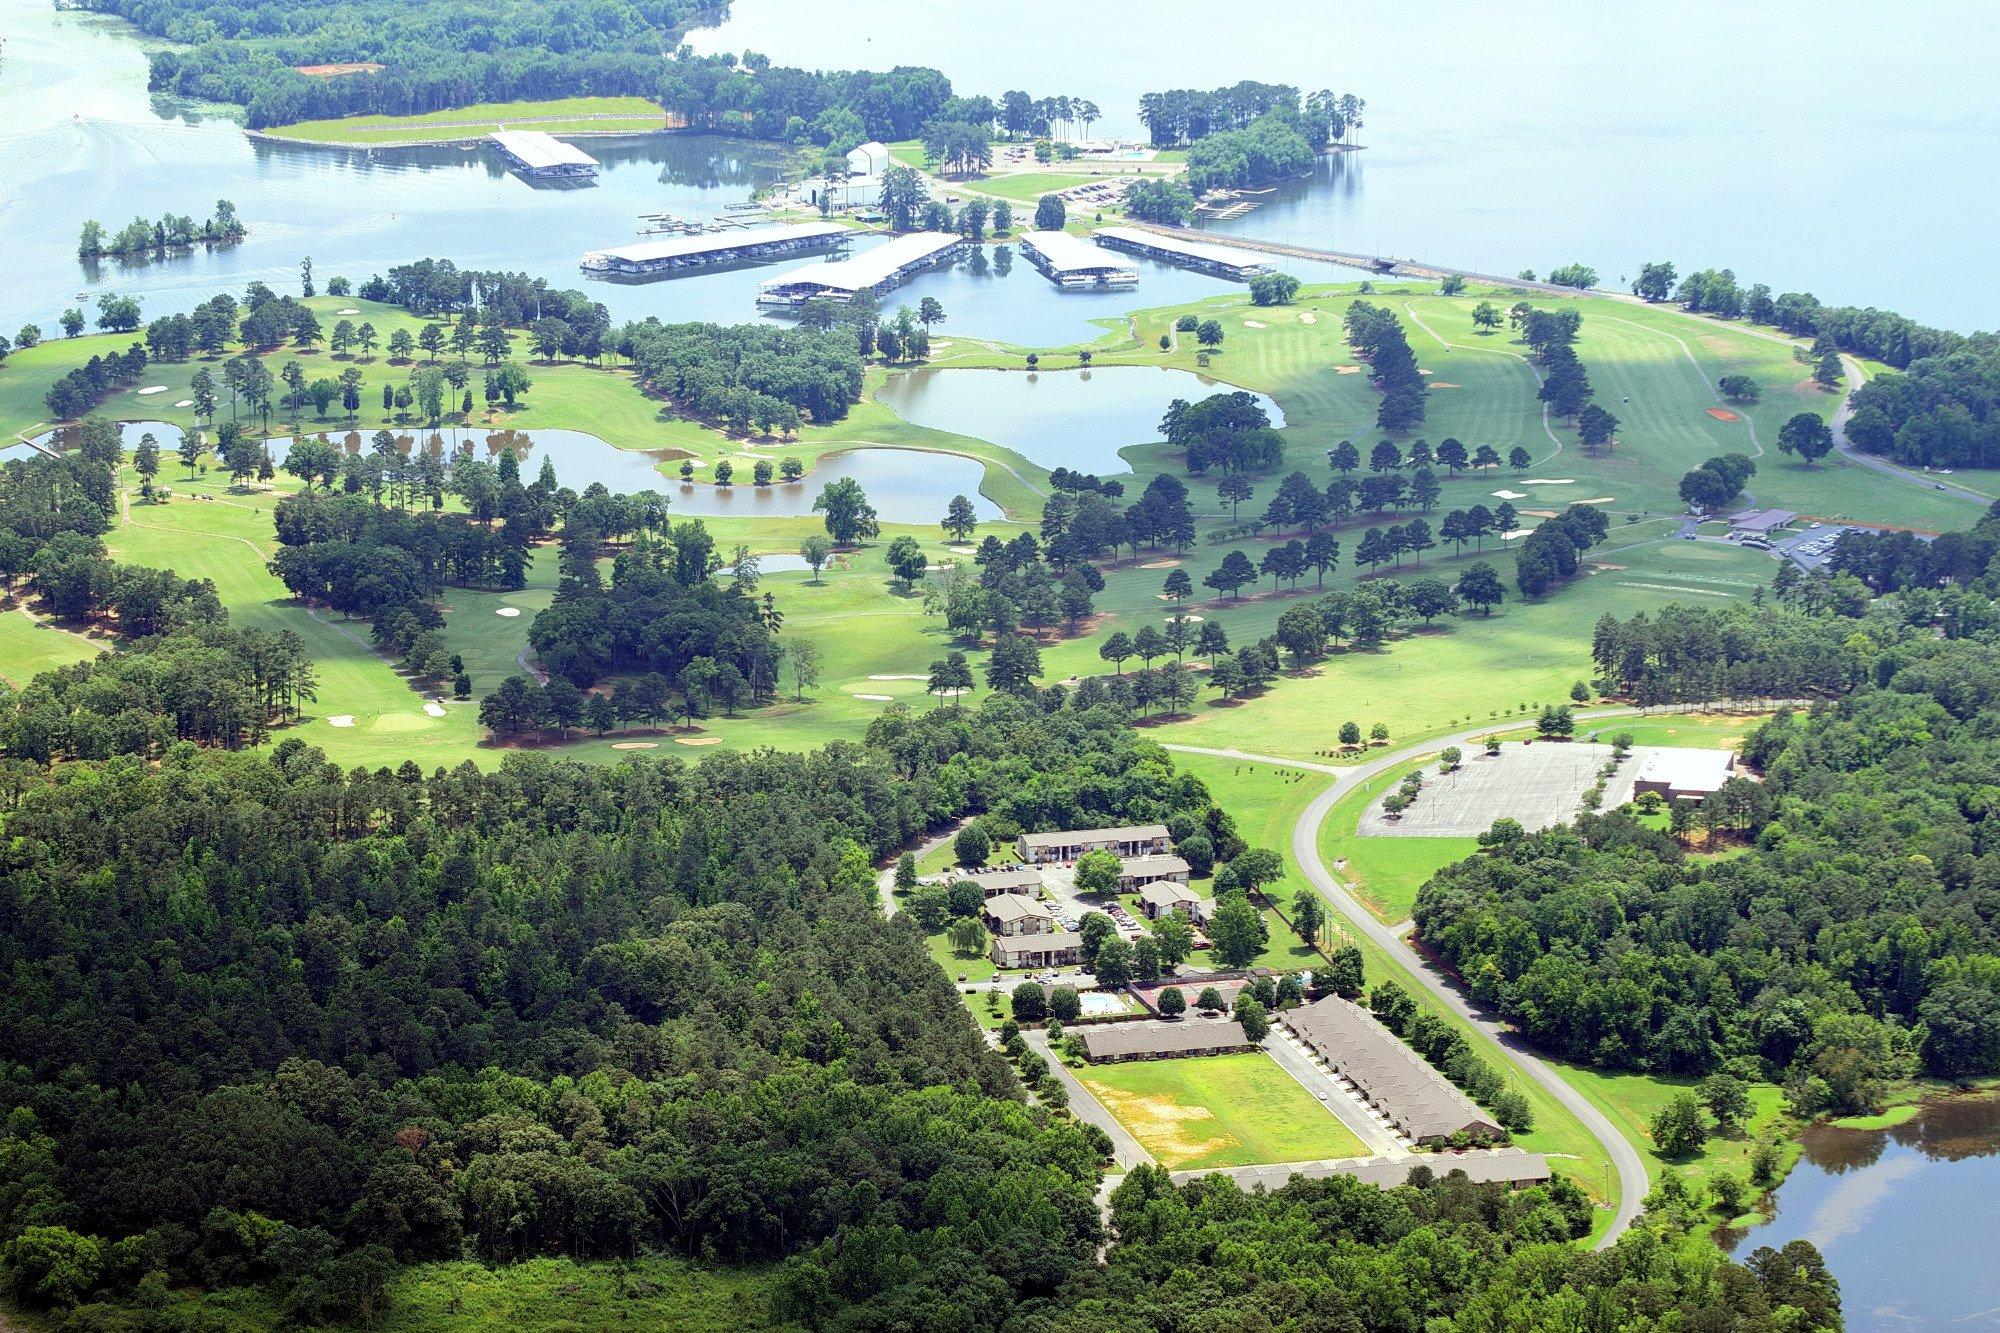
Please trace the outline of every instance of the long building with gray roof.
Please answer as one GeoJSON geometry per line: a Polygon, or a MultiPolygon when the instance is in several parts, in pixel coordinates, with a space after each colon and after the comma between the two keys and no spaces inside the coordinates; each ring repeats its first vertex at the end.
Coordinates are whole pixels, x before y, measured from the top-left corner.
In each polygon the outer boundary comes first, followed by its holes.
{"type": "Polygon", "coordinates": [[[1420,1143],[1442,1140],[1464,1133],[1478,1137],[1496,1137],[1502,1130],[1495,1120],[1366,1011],[1344,999],[1327,997],[1307,1006],[1281,1014],[1282,1021],[1337,1074],[1347,1079],[1410,1140],[1420,1143]]]}

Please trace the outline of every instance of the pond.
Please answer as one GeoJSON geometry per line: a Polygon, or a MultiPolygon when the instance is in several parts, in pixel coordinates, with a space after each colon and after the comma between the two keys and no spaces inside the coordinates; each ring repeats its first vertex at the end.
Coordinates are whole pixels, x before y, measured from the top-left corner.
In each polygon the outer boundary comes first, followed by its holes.
{"type": "Polygon", "coordinates": [[[1801,1238],[1819,1247],[1839,1283],[1849,1328],[1920,1328],[2000,1324],[2000,1266],[1994,1263],[1993,1235],[2000,1209],[2000,1097],[1949,1098],[1927,1104],[1916,1118],[1887,1131],[1856,1131],[1818,1125],[1804,1132],[1805,1155],[1777,1193],[1774,1220],[1724,1237],[1736,1257],[1801,1238]]]}
{"type": "MultiPolygon", "coordinates": [[[[728,487],[686,483],[658,469],[671,466],[668,454],[619,448],[583,431],[541,427],[529,431],[469,429],[398,433],[399,446],[408,454],[421,437],[425,448],[449,457],[495,458],[508,451],[520,462],[524,478],[532,480],[545,456],[553,461],[559,484],[580,491],[597,482],[616,494],[655,490],[669,498],[674,514],[695,516],[782,517],[809,515],[823,485],[849,476],[860,484],[883,521],[931,525],[941,520],[952,497],[966,495],[982,522],[1005,517],[999,506],[979,493],[984,464],[959,455],[898,449],[864,449],[823,456],[802,481],[758,487],[748,483],[728,487]]],[[[170,486],[178,473],[171,456],[183,437],[180,428],[164,421],[121,422],[122,441],[129,453],[149,430],[168,459],[162,470],[163,483],[170,486]]],[[[368,449],[373,432],[332,430],[318,433],[350,454],[368,449]]],[[[280,465],[288,452],[292,437],[275,437],[265,443],[280,465]]],[[[28,455],[32,446],[19,443],[0,449],[0,460],[28,455]]],[[[44,432],[34,442],[50,444],[60,432],[44,432]]]]}
{"type": "MultiPolygon", "coordinates": [[[[878,401],[913,423],[1000,443],[1047,469],[1062,466],[1089,473],[1112,474],[1130,471],[1119,449],[1161,439],[1159,425],[1173,399],[1197,400],[1210,395],[1235,391],[1236,387],[1193,372],[1162,367],[1116,366],[1085,370],[1027,372],[992,369],[928,368],[892,375],[877,394],[878,401]]],[[[1268,395],[1254,394],[1277,426],[1285,424],[1282,412],[1268,395]]]]}

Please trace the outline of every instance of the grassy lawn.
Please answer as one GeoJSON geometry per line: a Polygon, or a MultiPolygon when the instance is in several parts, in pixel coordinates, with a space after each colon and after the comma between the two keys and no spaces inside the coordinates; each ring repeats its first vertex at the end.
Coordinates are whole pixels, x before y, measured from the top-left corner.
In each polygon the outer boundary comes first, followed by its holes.
{"type": "Polygon", "coordinates": [[[305,121],[262,131],[272,137],[317,143],[367,145],[473,140],[501,128],[529,128],[550,133],[645,132],[665,128],[665,114],[658,105],[636,95],[486,103],[408,116],[370,115],[305,121]]]}
{"type": "Polygon", "coordinates": [[[36,619],[17,606],[0,612],[0,680],[18,688],[40,673],[93,658],[108,645],[36,619]]]}
{"type": "Polygon", "coordinates": [[[1717,712],[1662,714],[1649,717],[1606,719],[1579,730],[1593,732],[1603,741],[1620,734],[1630,734],[1635,745],[1739,750],[1751,733],[1767,719],[1768,714],[1717,712]]]}
{"type": "Polygon", "coordinates": [[[1206,1057],[1092,1066],[1075,1072],[1081,1081],[1162,1165],[1173,1170],[1307,1161],[1366,1155],[1362,1143],[1291,1076],[1261,1051],[1206,1057]]]}
{"type": "Polygon", "coordinates": [[[1688,1078],[1611,1072],[1550,1060],[1550,1065],[1600,1109],[1640,1151],[1652,1181],[1669,1169],[1704,1188],[1719,1175],[1729,1174],[1747,1182],[1751,1155],[1759,1137],[1777,1137],[1782,1169],[1788,1171],[1799,1155],[1799,1145],[1783,1132],[1786,1120],[1782,1090],[1774,1084],[1751,1084],[1752,1116],[1727,1137],[1712,1132],[1697,1155],[1669,1160],[1653,1150],[1650,1129],[1653,1118],[1680,1092],[1694,1088],[1700,1080],[1688,1078]]]}
{"type": "Polygon", "coordinates": [[[932,957],[955,983],[977,983],[987,981],[996,975],[999,970],[988,955],[983,954],[969,959],[954,953],[945,931],[927,937],[926,943],[932,957]]]}
{"type": "Polygon", "coordinates": [[[1470,837],[1362,837],[1355,832],[1358,821],[1369,805],[1385,791],[1400,783],[1404,774],[1423,765],[1411,765],[1371,779],[1337,803],[1320,829],[1319,853],[1381,921],[1392,924],[1407,920],[1412,915],[1418,890],[1439,869],[1477,853],[1477,839],[1470,837]]]}
{"type": "Polygon", "coordinates": [[[953,187],[1019,202],[1033,203],[1042,196],[1075,186],[1090,183],[1095,177],[1089,174],[1050,172],[1022,172],[987,176],[982,179],[952,183],[953,187]]]}

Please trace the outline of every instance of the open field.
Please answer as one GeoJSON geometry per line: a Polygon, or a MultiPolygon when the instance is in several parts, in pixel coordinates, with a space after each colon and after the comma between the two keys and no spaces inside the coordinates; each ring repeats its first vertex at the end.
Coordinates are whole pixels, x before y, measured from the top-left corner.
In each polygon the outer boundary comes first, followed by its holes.
{"type": "Polygon", "coordinates": [[[1551,1060],[1552,1067],[1603,1111],[1629,1140],[1640,1147],[1650,1178],[1656,1181],[1669,1169],[1687,1179],[1690,1184],[1703,1187],[1720,1175],[1729,1174],[1748,1182],[1750,1158],[1759,1137],[1774,1137],[1780,1149],[1782,1169],[1788,1171],[1799,1155],[1798,1144],[1780,1132],[1785,1122],[1782,1089],[1770,1083],[1750,1084],[1753,1112],[1745,1122],[1727,1135],[1712,1132],[1699,1152],[1685,1159],[1665,1159],[1651,1147],[1650,1123],[1677,1094],[1695,1088],[1699,1080],[1683,1077],[1610,1072],[1551,1060]]]}
{"type": "Polygon", "coordinates": [[[1257,1051],[1215,1056],[1096,1065],[1077,1070],[1077,1077],[1163,1166],[1173,1170],[1311,1161],[1366,1155],[1365,1146],[1268,1055],[1257,1051]]]}
{"type": "Polygon", "coordinates": [[[1478,852],[1476,837],[1362,837],[1356,831],[1360,815],[1378,796],[1398,785],[1407,769],[1399,768],[1366,782],[1335,805],[1320,830],[1319,851],[1324,861],[1354,889],[1356,895],[1380,920],[1391,924],[1407,920],[1412,914],[1418,890],[1439,869],[1478,852]]]}
{"type": "MultiPolygon", "coordinates": [[[[981,178],[952,183],[969,191],[1007,199],[1015,203],[1034,203],[1042,196],[1075,186],[1090,183],[1094,178],[1091,174],[1049,171],[992,174],[981,178]]],[[[1031,214],[1018,219],[1024,228],[1032,222],[1031,214]]]]}
{"type": "Polygon", "coordinates": [[[261,131],[268,137],[315,143],[349,145],[381,145],[475,140],[500,129],[532,129],[552,134],[635,133],[665,129],[665,113],[658,105],[638,96],[584,97],[546,100],[484,103],[409,116],[369,115],[306,121],[261,131]]]}

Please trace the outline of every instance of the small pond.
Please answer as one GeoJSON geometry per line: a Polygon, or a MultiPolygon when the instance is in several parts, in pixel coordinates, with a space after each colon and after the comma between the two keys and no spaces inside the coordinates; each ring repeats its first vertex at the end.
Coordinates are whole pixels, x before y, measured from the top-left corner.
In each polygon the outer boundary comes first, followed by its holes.
{"type": "MultiPolygon", "coordinates": [[[[1195,401],[1216,393],[1235,392],[1235,387],[1194,372],[1164,367],[1114,366],[1094,369],[1028,372],[987,369],[926,368],[893,375],[877,393],[878,400],[910,422],[998,443],[1049,469],[1064,466],[1089,473],[1112,474],[1130,471],[1118,449],[1161,439],[1160,422],[1174,399],[1195,401]]],[[[1277,427],[1285,424],[1281,410],[1267,395],[1256,396],[1277,427]]]]}
{"type": "Polygon", "coordinates": [[[1804,1132],[1804,1157],[1777,1192],[1775,1218],[1745,1231],[1725,1234],[1725,1241],[1739,1260],[1763,1245],[1775,1249],[1800,1238],[1818,1246],[1840,1286],[1848,1328],[1991,1327],[2000,1322],[2000,1266],[1993,1262],[1993,1234],[2000,1225],[2000,1097],[1955,1097],[1927,1104],[1916,1118],[1886,1131],[1856,1131],[1818,1125],[1804,1132]]]}
{"type": "MultiPolygon", "coordinates": [[[[951,498],[965,494],[981,521],[1004,517],[998,506],[978,492],[985,465],[964,456],[898,449],[865,449],[824,456],[800,483],[719,487],[704,483],[688,484],[660,469],[674,466],[664,454],[618,448],[586,432],[555,428],[515,431],[449,428],[432,432],[399,432],[398,440],[405,453],[417,445],[455,457],[494,458],[509,451],[519,460],[525,480],[532,480],[545,456],[553,461],[560,484],[579,491],[597,482],[616,494],[655,490],[670,499],[673,513],[692,516],[790,517],[810,514],[821,488],[832,480],[850,476],[860,484],[883,521],[932,524],[941,519],[951,498]]],[[[181,429],[166,422],[123,422],[124,447],[130,452],[148,430],[153,433],[163,454],[170,456],[181,441],[181,429]]],[[[369,449],[373,431],[331,430],[323,433],[330,442],[352,454],[369,449]]],[[[283,463],[292,437],[276,437],[266,442],[275,461],[283,463]]],[[[26,455],[31,446],[19,443],[0,450],[0,459],[26,455]]],[[[161,470],[164,484],[171,485],[179,473],[170,457],[161,470]]],[[[56,432],[36,436],[36,443],[48,444],[56,432]]]]}

